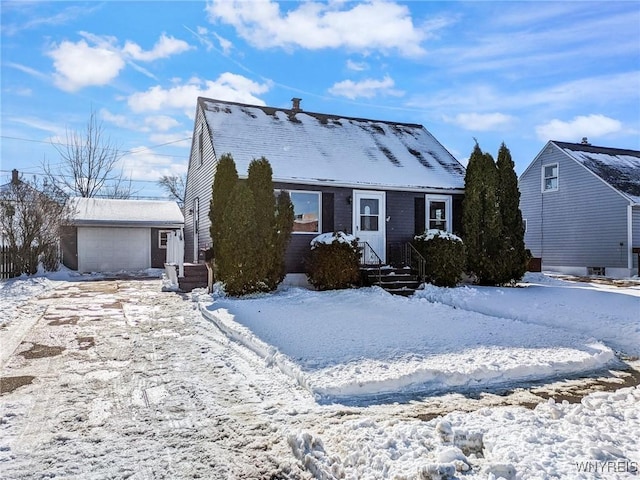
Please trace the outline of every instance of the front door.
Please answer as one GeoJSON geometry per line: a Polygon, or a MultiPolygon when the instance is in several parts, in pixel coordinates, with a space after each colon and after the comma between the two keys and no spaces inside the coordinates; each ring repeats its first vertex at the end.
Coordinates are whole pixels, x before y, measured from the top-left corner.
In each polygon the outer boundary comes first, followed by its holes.
{"type": "MultiPolygon", "coordinates": [[[[386,262],[386,238],[385,227],[386,223],[385,206],[385,192],[365,191],[353,190],[353,230],[356,237],[362,242],[367,242],[383,263],[386,262]]],[[[377,263],[374,255],[370,254],[364,261],[366,263],[377,263]]]]}

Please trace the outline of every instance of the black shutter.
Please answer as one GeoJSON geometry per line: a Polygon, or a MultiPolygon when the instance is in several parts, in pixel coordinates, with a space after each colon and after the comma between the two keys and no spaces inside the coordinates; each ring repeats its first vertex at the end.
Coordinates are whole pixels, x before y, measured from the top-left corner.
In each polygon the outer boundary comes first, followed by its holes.
{"type": "Polygon", "coordinates": [[[334,232],[334,194],[332,193],[322,192],[322,232],[334,232]]]}
{"type": "Polygon", "coordinates": [[[426,226],[426,206],[425,197],[424,196],[420,197],[416,197],[414,200],[415,224],[415,234],[419,235],[425,232],[426,226]]]}

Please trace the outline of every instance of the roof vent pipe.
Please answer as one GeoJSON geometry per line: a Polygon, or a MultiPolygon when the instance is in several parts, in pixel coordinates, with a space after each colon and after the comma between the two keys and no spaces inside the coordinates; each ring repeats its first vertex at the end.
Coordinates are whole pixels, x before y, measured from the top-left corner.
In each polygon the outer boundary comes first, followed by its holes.
{"type": "Polygon", "coordinates": [[[300,107],[300,102],[303,100],[300,98],[295,97],[291,99],[292,103],[292,110],[297,112],[298,111],[302,111],[302,109],[300,107]]]}
{"type": "Polygon", "coordinates": [[[587,137],[583,137],[581,143],[581,144],[586,145],[590,145],[589,141],[588,143],[588,139],[587,137]]]}

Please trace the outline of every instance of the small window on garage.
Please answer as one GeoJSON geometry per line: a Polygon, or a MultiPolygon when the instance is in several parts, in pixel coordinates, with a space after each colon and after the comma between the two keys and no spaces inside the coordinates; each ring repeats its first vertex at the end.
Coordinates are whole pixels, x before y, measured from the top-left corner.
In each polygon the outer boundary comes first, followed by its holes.
{"type": "Polygon", "coordinates": [[[174,230],[160,230],[159,232],[158,243],[158,247],[161,249],[166,249],[167,247],[167,239],[168,235],[172,234],[174,230]]]}

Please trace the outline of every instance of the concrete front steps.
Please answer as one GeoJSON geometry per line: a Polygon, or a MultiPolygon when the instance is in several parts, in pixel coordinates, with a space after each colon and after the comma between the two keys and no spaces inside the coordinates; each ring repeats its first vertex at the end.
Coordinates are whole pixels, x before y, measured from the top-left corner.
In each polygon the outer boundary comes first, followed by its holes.
{"type": "Polygon", "coordinates": [[[364,285],[376,285],[393,294],[405,296],[410,296],[419,288],[422,282],[416,272],[408,267],[402,267],[398,268],[389,266],[363,266],[361,269],[364,285]]]}

